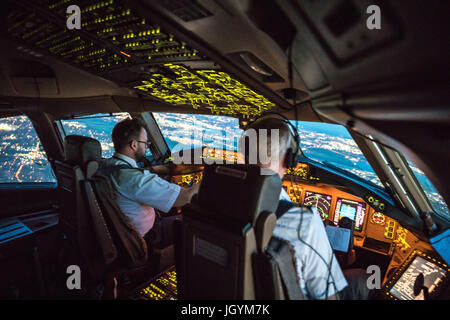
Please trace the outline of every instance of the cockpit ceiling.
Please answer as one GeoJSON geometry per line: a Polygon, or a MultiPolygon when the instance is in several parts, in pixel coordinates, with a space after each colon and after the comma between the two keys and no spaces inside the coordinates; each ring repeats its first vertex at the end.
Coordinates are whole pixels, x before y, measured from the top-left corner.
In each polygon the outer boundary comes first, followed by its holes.
{"type": "Polygon", "coordinates": [[[6,18],[7,36],[22,45],[17,48],[23,51],[34,51],[36,56],[42,53],[61,59],[65,62],[128,88],[133,88],[139,94],[177,106],[184,105],[216,114],[253,117],[274,108],[275,104],[246,86],[198,51],[164,30],[157,24],[126,6],[124,1],[112,0],[94,2],[89,0],[77,1],[81,11],[81,30],[68,30],[66,24],[68,16],[66,9],[71,3],[67,0],[13,1],[15,5],[6,18]]]}

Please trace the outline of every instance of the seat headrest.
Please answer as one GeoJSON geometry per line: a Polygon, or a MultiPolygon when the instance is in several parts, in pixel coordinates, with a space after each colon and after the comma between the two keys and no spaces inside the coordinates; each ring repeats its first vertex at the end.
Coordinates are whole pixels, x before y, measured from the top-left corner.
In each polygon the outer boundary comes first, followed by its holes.
{"type": "Polygon", "coordinates": [[[211,214],[218,215],[240,226],[244,226],[249,223],[253,226],[260,213],[265,212],[275,212],[277,208],[282,185],[281,180],[278,174],[274,172],[270,175],[261,175],[261,168],[255,165],[231,164],[233,165],[212,165],[205,168],[199,192],[197,198],[197,205],[211,214]]]}
{"type": "Polygon", "coordinates": [[[65,161],[71,164],[76,165],[74,164],[84,167],[91,161],[96,161],[101,159],[102,150],[101,145],[99,141],[95,139],[83,136],[75,135],[70,135],[65,137],[64,144],[65,157],[65,161]]]}

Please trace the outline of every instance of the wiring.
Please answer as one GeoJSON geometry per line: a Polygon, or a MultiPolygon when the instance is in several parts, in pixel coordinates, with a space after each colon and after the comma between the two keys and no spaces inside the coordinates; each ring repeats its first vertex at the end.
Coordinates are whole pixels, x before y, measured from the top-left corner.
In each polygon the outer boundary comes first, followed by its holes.
{"type": "MultiPolygon", "coordinates": [[[[292,54],[292,44],[289,48],[289,54],[288,65],[289,79],[290,89],[292,94],[295,119],[296,126],[291,127],[296,131],[295,133],[297,146],[296,151],[296,156],[298,156],[298,152],[301,150],[300,143],[300,136],[298,128],[298,111],[296,107],[296,92],[293,86],[293,77],[292,54]]],[[[328,272],[325,297],[326,301],[328,298],[329,278],[331,276],[335,291],[336,293],[337,290],[334,278],[332,274],[331,269],[333,258],[333,252],[331,249],[331,257],[329,265],[323,256],[314,248],[308,243],[301,238],[301,229],[303,221],[303,213],[300,207],[300,221],[297,232],[297,236],[299,241],[311,248],[312,251],[316,253],[325,264],[327,266],[328,272]]],[[[293,177],[294,176],[290,175],[291,185],[293,185],[293,177]]],[[[290,123],[286,117],[282,116],[284,118],[290,123]]],[[[295,195],[297,199],[301,198],[295,195]]],[[[296,191],[294,188],[294,194],[296,191]]]]}

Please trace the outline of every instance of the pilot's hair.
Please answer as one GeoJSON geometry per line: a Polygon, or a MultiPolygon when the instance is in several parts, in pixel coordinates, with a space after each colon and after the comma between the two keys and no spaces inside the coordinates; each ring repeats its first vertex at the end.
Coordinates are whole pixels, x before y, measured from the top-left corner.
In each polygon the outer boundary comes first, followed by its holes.
{"type": "MultiPolygon", "coordinates": [[[[267,129],[267,135],[266,144],[267,156],[271,158],[271,150],[272,144],[271,133],[271,129],[279,129],[279,139],[278,158],[281,163],[283,161],[287,151],[289,147],[296,151],[295,140],[292,135],[291,130],[288,124],[284,121],[278,118],[270,117],[265,117],[260,119],[259,119],[252,123],[246,128],[246,132],[250,129],[256,130],[257,134],[257,148],[258,148],[257,152],[259,153],[259,148],[264,147],[259,143],[265,143],[259,139],[259,129],[267,129]]],[[[243,138],[245,136],[241,137],[241,143],[243,138]]]]}
{"type": "Polygon", "coordinates": [[[114,128],[112,132],[112,139],[114,146],[115,152],[119,152],[128,145],[130,141],[139,139],[140,134],[141,130],[144,126],[142,122],[138,119],[133,119],[127,118],[117,123],[114,128]]]}

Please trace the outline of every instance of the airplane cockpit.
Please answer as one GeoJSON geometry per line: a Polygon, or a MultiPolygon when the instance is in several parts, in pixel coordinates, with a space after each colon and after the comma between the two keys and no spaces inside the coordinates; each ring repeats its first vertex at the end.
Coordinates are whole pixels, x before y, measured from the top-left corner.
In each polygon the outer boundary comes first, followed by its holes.
{"type": "Polygon", "coordinates": [[[316,1],[99,0],[7,0],[1,2],[0,105],[0,299],[268,300],[292,300],[313,299],[296,284],[300,277],[295,260],[295,246],[274,235],[282,202],[279,194],[287,194],[289,207],[311,211],[320,222],[341,270],[358,269],[364,271],[370,300],[450,300],[450,249],[449,130],[448,56],[444,42],[448,35],[448,13],[441,2],[353,1],[316,1]],[[126,119],[137,119],[146,131],[146,153],[133,170],[156,176],[183,189],[199,188],[188,204],[164,210],[154,209],[156,217],[183,217],[173,225],[174,243],[152,248],[120,209],[110,177],[117,170],[102,166],[105,160],[118,153],[111,135],[115,126],[126,119]],[[261,118],[277,118],[298,135],[296,159],[281,176],[275,172],[262,175],[258,166],[249,164],[240,144],[247,129],[261,118]]]}

